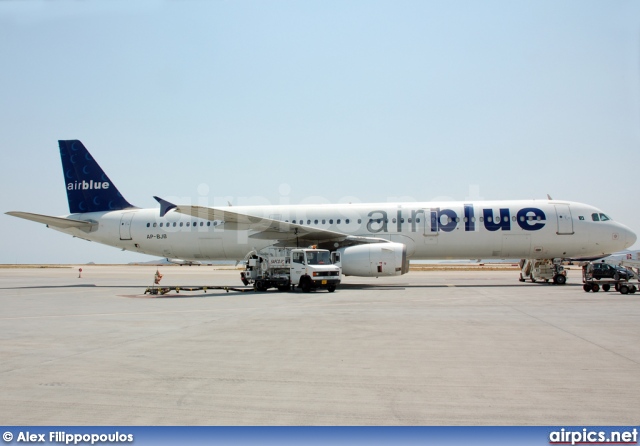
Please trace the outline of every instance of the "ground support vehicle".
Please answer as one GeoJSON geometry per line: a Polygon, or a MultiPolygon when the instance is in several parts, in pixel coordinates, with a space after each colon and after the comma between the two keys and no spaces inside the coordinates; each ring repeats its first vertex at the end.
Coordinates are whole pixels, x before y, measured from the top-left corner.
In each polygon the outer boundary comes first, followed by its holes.
{"type": "Polygon", "coordinates": [[[551,280],[554,284],[563,285],[566,283],[566,271],[559,261],[534,259],[522,259],[519,263],[521,271],[519,281],[524,283],[526,279],[530,279],[534,283],[540,281],[548,282],[551,280]]]}
{"type": "Polygon", "coordinates": [[[601,289],[608,292],[612,287],[622,294],[634,293],[638,290],[638,286],[630,280],[639,275],[631,270],[632,267],[640,268],[640,262],[623,260],[615,263],[617,265],[612,265],[603,261],[599,262],[588,262],[582,265],[583,285],[583,290],[586,292],[592,291],[597,292],[601,289]]]}
{"type": "Polygon", "coordinates": [[[252,284],[256,291],[265,291],[270,288],[276,288],[281,291],[288,291],[298,287],[304,292],[308,292],[314,289],[326,289],[330,292],[334,292],[341,281],[341,265],[332,263],[331,253],[327,250],[311,248],[267,248],[259,252],[252,251],[244,258],[245,270],[241,272],[241,280],[246,285],[252,284]]]}

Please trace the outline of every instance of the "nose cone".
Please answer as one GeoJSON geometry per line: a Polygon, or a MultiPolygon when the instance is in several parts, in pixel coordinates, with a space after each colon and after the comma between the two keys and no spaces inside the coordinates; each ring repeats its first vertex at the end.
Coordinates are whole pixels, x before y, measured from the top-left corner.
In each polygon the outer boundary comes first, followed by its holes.
{"type": "Polygon", "coordinates": [[[624,227],[625,247],[626,248],[633,246],[636,243],[637,239],[637,235],[630,229],[626,227],[624,227]]]}

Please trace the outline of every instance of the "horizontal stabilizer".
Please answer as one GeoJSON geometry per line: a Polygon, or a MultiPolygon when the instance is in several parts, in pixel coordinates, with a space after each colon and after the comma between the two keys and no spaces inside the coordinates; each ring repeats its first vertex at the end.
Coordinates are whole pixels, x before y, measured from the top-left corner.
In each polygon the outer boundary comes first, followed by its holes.
{"type": "Polygon", "coordinates": [[[50,226],[64,229],[73,228],[89,229],[94,223],[86,221],[77,220],[64,218],[31,213],[12,211],[5,213],[8,215],[44,224],[50,226]]]}

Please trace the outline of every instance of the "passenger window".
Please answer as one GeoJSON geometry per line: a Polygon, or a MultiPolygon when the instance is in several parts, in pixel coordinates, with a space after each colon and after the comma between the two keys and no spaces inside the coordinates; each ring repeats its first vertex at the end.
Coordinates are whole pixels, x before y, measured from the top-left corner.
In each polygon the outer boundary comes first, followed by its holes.
{"type": "Polygon", "coordinates": [[[150,227],[150,223],[146,223],[148,224],[145,226],[150,227]]]}
{"type": "Polygon", "coordinates": [[[161,222],[159,225],[159,227],[163,227],[163,223],[161,222]]]}
{"type": "Polygon", "coordinates": [[[345,222],[347,224],[351,223],[350,222],[350,219],[346,219],[345,222]]]}
{"type": "Polygon", "coordinates": [[[341,222],[341,219],[337,219],[336,222],[338,224],[342,223],[341,222]]]}
{"type": "Polygon", "coordinates": [[[318,220],[316,218],[314,221],[314,224],[318,224],[318,220]]]}
{"type": "Polygon", "coordinates": [[[307,225],[310,225],[311,224],[311,220],[308,219],[307,221],[307,225]]]}
{"type": "Polygon", "coordinates": [[[180,224],[180,227],[183,227],[183,222],[180,222],[179,226],[180,224]]]}
{"type": "Polygon", "coordinates": [[[333,219],[330,219],[329,222],[329,224],[333,224],[333,219]]]}
{"type": "Polygon", "coordinates": [[[361,224],[361,219],[358,219],[358,224],[361,224]]]}
{"type": "Polygon", "coordinates": [[[595,221],[600,221],[599,218],[598,214],[596,213],[594,213],[590,216],[592,216],[592,220],[595,221]]]}
{"type": "Polygon", "coordinates": [[[187,222],[186,225],[188,228],[190,226],[190,222],[187,222]]]}
{"type": "Polygon", "coordinates": [[[324,218],[322,221],[322,224],[326,224],[326,220],[324,218]]]}
{"type": "Polygon", "coordinates": [[[173,227],[177,227],[175,226],[177,225],[175,221],[173,224],[173,227]]]}

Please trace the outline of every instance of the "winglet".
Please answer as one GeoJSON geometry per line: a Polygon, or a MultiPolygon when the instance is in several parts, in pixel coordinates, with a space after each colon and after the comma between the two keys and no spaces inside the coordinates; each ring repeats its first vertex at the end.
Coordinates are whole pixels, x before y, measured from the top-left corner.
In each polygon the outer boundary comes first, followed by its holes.
{"type": "Polygon", "coordinates": [[[156,196],[152,196],[160,205],[160,217],[164,217],[167,212],[178,207],[176,205],[156,196]]]}
{"type": "Polygon", "coordinates": [[[548,201],[549,200],[553,200],[551,196],[549,195],[551,194],[547,194],[548,201]]]}

